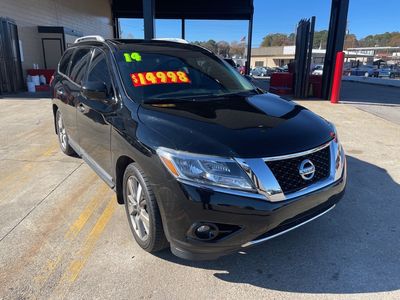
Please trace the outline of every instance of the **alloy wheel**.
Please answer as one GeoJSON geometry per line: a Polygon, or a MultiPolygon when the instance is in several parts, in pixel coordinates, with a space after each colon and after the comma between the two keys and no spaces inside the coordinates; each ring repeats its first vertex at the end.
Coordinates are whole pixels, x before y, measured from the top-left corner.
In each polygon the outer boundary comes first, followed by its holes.
{"type": "Polygon", "coordinates": [[[148,238],[149,234],[149,229],[150,225],[149,216],[147,209],[147,202],[144,191],[143,187],[139,181],[135,176],[130,176],[127,181],[127,190],[128,210],[130,221],[137,236],[140,240],[144,241],[148,238]]]}
{"type": "Polygon", "coordinates": [[[67,136],[65,128],[61,114],[62,113],[58,113],[57,127],[58,131],[59,140],[62,148],[65,150],[67,147],[67,136]]]}

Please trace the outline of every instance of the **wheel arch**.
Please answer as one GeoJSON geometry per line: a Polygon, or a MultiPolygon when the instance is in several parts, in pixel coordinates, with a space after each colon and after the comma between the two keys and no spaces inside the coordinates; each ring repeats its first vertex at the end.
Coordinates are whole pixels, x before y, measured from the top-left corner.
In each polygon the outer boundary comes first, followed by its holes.
{"type": "Polygon", "coordinates": [[[115,173],[115,189],[117,197],[117,200],[119,204],[124,204],[123,191],[123,181],[124,173],[128,165],[134,162],[135,162],[131,157],[124,155],[122,155],[117,159],[115,173]]]}
{"type": "Polygon", "coordinates": [[[58,108],[56,104],[53,104],[52,107],[53,114],[54,124],[55,133],[58,134],[56,122],[56,115],[58,108]]]}

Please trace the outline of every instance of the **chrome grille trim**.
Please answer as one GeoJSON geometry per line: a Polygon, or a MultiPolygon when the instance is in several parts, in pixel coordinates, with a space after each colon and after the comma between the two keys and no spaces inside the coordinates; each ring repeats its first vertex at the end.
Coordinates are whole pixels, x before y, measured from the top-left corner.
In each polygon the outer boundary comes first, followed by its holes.
{"type": "Polygon", "coordinates": [[[272,202],[276,202],[288,200],[302,196],[321,189],[339,180],[343,172],[345,161],[345,157],[343,149],[335,139],[318,147],[305,151],[286,155],[254,159],[244,159],[234,158],[241,166],[252,180],[256,186],[258,193],[265,196],[266,200],[272,202]],[[316,182],[302,189],[292,193],[284,194],[277,180],[266,163],[267,161],[282,160],[307,155],[321,150],[327,147],[330,147],[330,165],[331,167],[329,176],[322,180],[316,182]],[[335,164],[338,159],[340,160],[340,164],[335,164]]]}
{"type": "Polygon", "coordinates": [[[265,162],[271,161],[282,160],[303,156],[319,151],[329,146],[333,142],[331,141],[329,142],[324,144],[316,148],[309,150],[301,152],[290,154],[285,155],[277,156],[262,158],[265,162]]]}
{"type": "Polygon", "coordinates": [[[285,230],[270,236],[256,240],[251,241],[246,243],[241,246],[243,248],[251,246],[262,243],[279,236],[291,231],[308,223],[322,216],[332,210],[337,205],[334,205],[329,208],[321,213],[303,222],[285,230]]]}

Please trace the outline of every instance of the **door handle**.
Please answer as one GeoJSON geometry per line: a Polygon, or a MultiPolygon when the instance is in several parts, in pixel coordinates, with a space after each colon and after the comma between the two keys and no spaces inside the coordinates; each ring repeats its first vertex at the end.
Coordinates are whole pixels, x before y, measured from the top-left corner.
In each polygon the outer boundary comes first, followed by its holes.
{"type": "Polygon", "coordinates": [[[84,105],[85,104],[80,103],[78,105],[78,110],[83,113],[83,111],[84,113],[86,109],[84,105]]]}

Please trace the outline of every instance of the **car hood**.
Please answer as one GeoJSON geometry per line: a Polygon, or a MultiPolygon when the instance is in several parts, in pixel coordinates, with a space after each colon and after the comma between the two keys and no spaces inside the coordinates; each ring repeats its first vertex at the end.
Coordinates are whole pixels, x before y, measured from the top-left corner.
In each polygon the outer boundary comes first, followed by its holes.
{"type": "Polygon", "coordinates": [[[139,119],[148,127],[170,141],[171,145],[159,145],[155,142],[153,146],[165,146],[172,147],[178,150],[204,154],[233,157],[252,158],[282,155],[308,150],[321,145],[331,140],[332,128],[329,122],[294,102],[285,100],[275,95],[269,93],[247,97],[241,96],[189,101],[182,101],[164,100],[157,103],[147,104],[142,104],[138,111],[139,119]]]}

